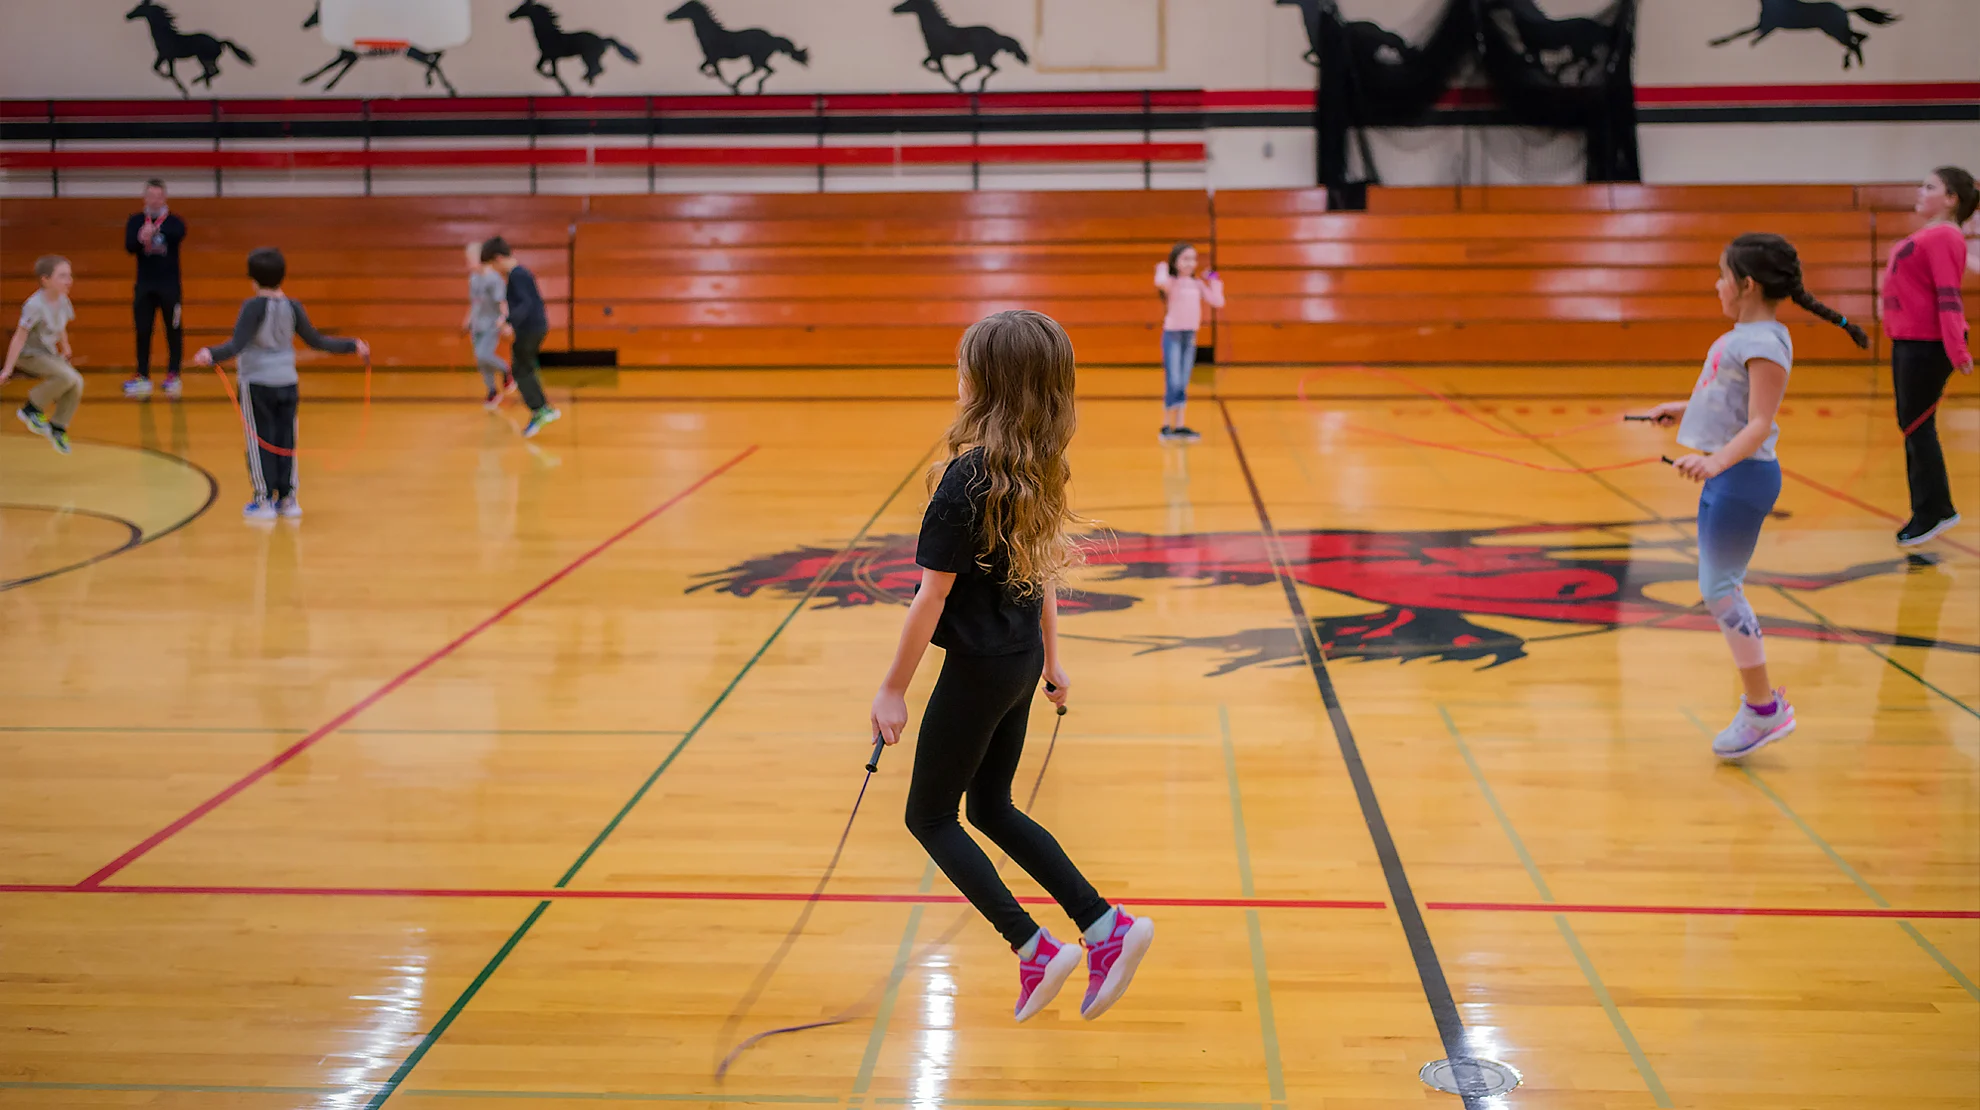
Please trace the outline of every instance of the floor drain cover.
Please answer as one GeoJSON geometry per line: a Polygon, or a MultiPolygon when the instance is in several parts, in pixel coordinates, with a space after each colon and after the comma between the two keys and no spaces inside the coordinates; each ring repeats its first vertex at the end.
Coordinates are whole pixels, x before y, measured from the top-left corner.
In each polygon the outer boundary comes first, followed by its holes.
{"type": "Polygon", "coordinates": [[[1521,1084],[1522,1078],[1518,1071],[1506,1064],[1481,1058],[1460,1057],[1435,1061],[1423,1066],[1418,1075],[1424,1083],[1442,1092],[1474,1097],[1506,1094],[1521,1084]]]}

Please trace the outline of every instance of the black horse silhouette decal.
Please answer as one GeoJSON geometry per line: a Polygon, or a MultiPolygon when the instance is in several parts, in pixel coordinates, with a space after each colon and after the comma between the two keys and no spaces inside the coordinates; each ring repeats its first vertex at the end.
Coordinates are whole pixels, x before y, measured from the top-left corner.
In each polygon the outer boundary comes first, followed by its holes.
{"type": "Polygon", "coordinates": [[[211,85],[213,78],[219,75],[218,63],[224,51],[231,51],[239,61],[248,66],[254,66],[254,59],[246,50],[231,40],[203,33],[180,33],[170,11],[151,0],[141,0],[126,16],[127,21],[144,19],[148,22],[156,53],[153,72],[172,81],[184,97],[190,98],[189,88],[176,76],[176,61],[195,58],[200,64],[203,72],[192,79],[194,84],[211,85]]]}
{"type": "Polygon", "coordinates": [[[760,94],[769,76],[775,72],[768,62],[772,56],[781,52],[799,64],[808,66],[809,51],[759,27],[735,31],[723,27],[703,0],[688,0],[666,16],[669,21],[690,20],[704,56],[700,71],[715,78],[736,94],[742,94],[742,84],[752,76],[762,74],[753,92],[760,94]],[[748,58],[753,67],[732,82],[722,77],[719,62],[737,58],[748,58]]]}
{"type": "Polygon", "coordinates": [[[536,0],[525,0],[507,16],[510,21],[525,19],[530,21],[540,56],[535,68],[538,73],[554,80],[564,94],[571,95],[571,90],[557,70],[560,59],[574,57],[581,58],[585,65],[584,83],[591,85],[603,70],[602,60],[608,47],[615,50],[627,61],[638,65],[640,59],[637,53],[615,38],[586,31],[567,32],[561,29],[556,12],[536,0]]]}
{"type": "Polygon", "coordinates": [[[1557,80],[1584,79],[1602,68],[1616,32],[1611,25],[1589,18],[1552,19],[1532,0],[1488,0],[1488,6],[1509,16],[1518,41],[1521,58],[1529,65],[1543,69],[1557,80]]]}
{"type": "Polygon", "coordinates": [[[992,75],[1000,71],[994,60],[998,53],[1008,53],[1024,64],[1029,64],[1029,58],[1019,42],[986,26],[959,27],[949,22],[934,0],[904,0],[891,10],[896,14],[917,15],[927,51],[923,67],[941,75],[958,91],[964,91],[964,79],[979,73],[983,75],[976,90],[981,93],[992,75]],[[974,67],[956,76],[950,76],[945,67],[945,58],[958,55],[972,57],[976,63],[974,67]]]}
{"type": "MultiPolygon", "coordinates": [[[[1349,40],[1349,48],[1358,67],[1383,64],[1400,64],[1410,61],[1418,54],[1417,48],[1395,32],[1369,21],[1350,21],[1343,24],[1349,40]]],[[[1330,0],[1275,0],[1280,6],[1295,6],[1301,9],[1309,46],[1303,57],[1309,63],[1318,65],[1323,2],[1329,10],[1335,8],[1330,0]]],[[[1331,10],[1332,18],[1339,19],[1338,10],[1331,10]]]]}
{"type": "Polygon", "coordinates": [[[1898,20],[1900,16],[1874,7],[1857,7],[1846,10],[1839,4],[1822,0],[1761,0],[1760,18],[1754,26],[1711,40],[1709,46],[1718,47],[1751,35],[1750,45],[1756,45],[1777,30],[1819,30],[1844,47],[1843,68],[1847,71],[1853,63],[1860,68],[1865,64],[1861,46],[1869,36],[1852,28],[1850,21],[1851,14],[1871,25],[1887,25],[1898,20]]]}
{"type": "MultiPolygon", "coordinates": [[[[346,74],[364,57],[385,56],[389,51],[368,51],[362,54],[350,48],[340,48],[339,53],[330,62],[300,79],[299,84],[308,85],[331,70],[336,71],[323,86],[323,91],[332,91],[346,74]]],[[[409,44],[404,52],[408,59],[425,67],[425,85],[430,89],[436,82],[445,87],[449,96],[457,96],[458,92],[439,67],[444,51],[427,51],[409,44]]],[[[302,25],[305,30],[321,25],[321,2],[302,25]]]]}

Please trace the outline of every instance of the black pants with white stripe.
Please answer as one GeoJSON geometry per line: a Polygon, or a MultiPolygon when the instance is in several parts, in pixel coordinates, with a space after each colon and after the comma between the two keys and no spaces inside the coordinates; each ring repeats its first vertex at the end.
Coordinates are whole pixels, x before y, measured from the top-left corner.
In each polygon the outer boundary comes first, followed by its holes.
{"type": "Polygon", "coordinates": [[[296,491],[295,455],[268,450],[268,445],[293,453],[297,443],[299,394],[297,385],[270,386],[241,382],[242,413],[246,421],[248,470],[258,497],[275,500],[296,491]]]}

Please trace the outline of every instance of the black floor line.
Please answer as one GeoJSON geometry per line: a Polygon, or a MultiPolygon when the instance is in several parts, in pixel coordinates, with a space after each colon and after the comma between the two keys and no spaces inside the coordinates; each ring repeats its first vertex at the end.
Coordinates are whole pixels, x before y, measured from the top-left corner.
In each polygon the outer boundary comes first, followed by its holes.
{"type": "MultiPolygon", "coordinates": [[[[1382,868],[1392,902],[1408,942],[1421,987],[1430,1008],[1447,1058],[1455,1059],[1469,1056],[1462,1019],[1360,752],[1359,747],[1330,676],[1310,618],[1301,600],[1298,585],[1287,569],[1276,532],[1227,405],[1219,398],[1217,403],[1261,526],[1261,532],[1274,573],[1283,589],[1308,662],[1333,729],[1343,761],[1354,788],[1361,813],[1382,868]]],[[[1467,1110],[1484,1106],[1479,1096],[1462,1096],[1467,1110]]]]}

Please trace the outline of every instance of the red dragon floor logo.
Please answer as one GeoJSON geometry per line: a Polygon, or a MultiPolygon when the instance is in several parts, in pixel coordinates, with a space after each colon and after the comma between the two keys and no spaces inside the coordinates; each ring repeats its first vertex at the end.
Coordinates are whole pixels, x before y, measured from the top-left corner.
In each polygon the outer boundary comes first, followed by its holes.
{"type": "MultiPolygon", "coordinates": [[[[1480,661],[1493,668],[1525,657],[1528,640],[1472,619],[1502,617],[1580,626],[1550,639],[1593,634],[1631,626],[1717,632],[1716,620],[1700,606],[1677,605],[1647,595],[1654,584],[1695,580],[1697,571],[1680,541],[1647,542],[1626,532],[1651,522],[1536,524],[1487,529],[1379,532],[1346,530],[1280,532],[1280,548],[1296,581],[1379,605],[1372,613],[1314,619],[1314,631],[1329,659],[1480,661]],[[1567,536],[1606,532],[1615,538],[1575,544],[1567,536]]],[[[765,590],[794,598],[811,591],[824,608],[906,603],[919,580],[912,534],[865,539],[841,560],[835,548],[807,547],[751,559],[706,576],[691,591],[711,589],[743,598],[765,590]]],[[[1163,580],[1206,585],[1262,586],[1274,582],[1273,567],[1259,532],[1219,532],[1178,535],[1111,533],[1088,546],[1088,564],[1102,584],[1163,580]]],[[[1149,651],[1213,649],[1226,657],[1212,673],[1300,661],[1300,644],[1292,629],[1279,627],[1209,637],[1149,636],[1122,641],[1149,651]]],[[[1817,590],[1878,575],[1930,572],[1934,557],[1913,555],[1813,575],[1752,571],[1748,589],[1817,590]]],[[[1980,646],[1808,621],[1764,618],[1768,635],[1811,640],[1938,648],[1980,654],[1980,646]]],[[[1127,610],[1142,600],[1136,595],[1084,589],[1061,596],[1062,613],[1127,610]]]]}

